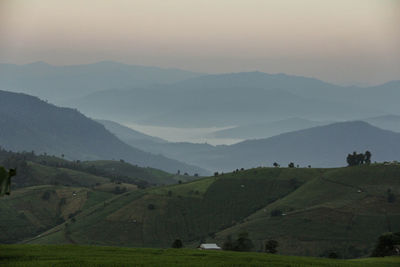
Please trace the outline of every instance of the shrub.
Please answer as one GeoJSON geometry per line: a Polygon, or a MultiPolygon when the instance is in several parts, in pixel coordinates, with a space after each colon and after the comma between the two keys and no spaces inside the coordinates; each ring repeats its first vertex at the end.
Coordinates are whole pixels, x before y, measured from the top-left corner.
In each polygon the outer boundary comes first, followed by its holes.
{"type": "Polygon", "coordinates": [[[252,241],[249,237],[248,233],[244,231],[238,234],[238,238],[234,241],[232,239],[230,235],[229,234],[223,244],[223,248],[224,250],[243,251],[250,251],[254,246],[252,241]]]}
{"type": "Polygon", "coordinates": [[[183,244],[181,240],[180,239],[176,239],[172,244],[172,246],[170,247],[175,248],[182,248],[183,246],[183,244]]]}
{"type": "Polygon", "coordinates": [[[400,232],[396,232],[398,233],[386,233],[380,236],[374,249],[371,255],[373,257],[381,257],[394,255],[396,254],[395,247],[396,246],[400,245],[400,232]]]}
{"type": "Polygon", "coordinates": [[[277,248],[279,244],[276,240],[270,240],[266,242],[265,247],[265,252],[275,254],[277,252],[277,248]]]}

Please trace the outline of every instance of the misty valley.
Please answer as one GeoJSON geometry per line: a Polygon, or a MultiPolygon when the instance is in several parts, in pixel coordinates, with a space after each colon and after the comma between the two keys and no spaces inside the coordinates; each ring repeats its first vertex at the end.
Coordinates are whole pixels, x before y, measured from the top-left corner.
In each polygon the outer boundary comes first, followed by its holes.
{"type": "Polygon", "coordinates": [[[325,266],[400,267],[400,37],[399,27],[400,1],[383,0],[323,1],[254,0],[170,1],[116,0],[55,1],[1,0],[0,6],[0,265],[17,267],[58,266],[199,266],[283,266],[288,267],[325,266]]]}

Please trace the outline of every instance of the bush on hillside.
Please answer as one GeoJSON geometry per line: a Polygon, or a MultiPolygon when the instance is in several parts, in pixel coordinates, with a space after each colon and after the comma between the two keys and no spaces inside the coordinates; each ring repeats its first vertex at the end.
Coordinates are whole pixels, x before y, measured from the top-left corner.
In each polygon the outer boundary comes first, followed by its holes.
{"type": "Polygon", "coordinates": [[[241,251],[250,251],[254,246],[252,241],[249,237],[249,235],[247,232],[243,231],[238,234],[238,238],[236,240],[232,240],[232,238],[229,234],[223,244],[223,248],[224,250],[241,251]]]}
{"type": "Polygon", "coordinates": [[[172,244],[172,246],[170,247],[175,248],[182,248],[183,246],[183,244],[181,240],[180,239],[176,239],[172,244]]]}
{"type": "Polygon", "coordinates": [[[277,248],[279,245],[278,241],[274,240],[268,240],[265,245],[265,252],[274,254],[277,253],[277,248]]]}
{"type": "Polygon", "coordinates": [[[378,239],[377,243],[371,255],[373,257],[380,257],[396,255],[398,253],[397,249],[398,251],[400,244],[400,232],[394,233],[389,232],[389,233],[382,234],[378,239]]]}

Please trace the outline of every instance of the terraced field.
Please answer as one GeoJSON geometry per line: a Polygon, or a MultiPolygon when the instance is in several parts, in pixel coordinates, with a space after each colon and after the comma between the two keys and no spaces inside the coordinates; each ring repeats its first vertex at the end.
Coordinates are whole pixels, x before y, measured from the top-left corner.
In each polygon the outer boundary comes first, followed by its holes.
{"type": "Polygon", "coordinates": [[[71,220],[48,231],[36,240],[27,240],[28,243],[67,243],[146,247],[169,247],[176,238],[182,239],[186,246],[195,247],[202,241],[222,243],[230,235],[234,237],[241,231],[247,231],[253,241],[255,251],[262,251],[264,242],[272,238],[279,242],[278,253],[295,255],[324,256],[331,252],[335,252],[341,257],[348,258],[368,255],[377,239],[383,232],[400,230],[400,206],[397,201],[400,197],[400,168],[396,166],[377,165],[332,169],[290,168],[259,168],[206,178],[188,183],[128,192],[96,205],[77,215],[71,220]],[[274,210],[282,211],[278,216],[271,216],[274,210]],[[388,201],[389,191],[394,197],[395,201],[388,201]]]}

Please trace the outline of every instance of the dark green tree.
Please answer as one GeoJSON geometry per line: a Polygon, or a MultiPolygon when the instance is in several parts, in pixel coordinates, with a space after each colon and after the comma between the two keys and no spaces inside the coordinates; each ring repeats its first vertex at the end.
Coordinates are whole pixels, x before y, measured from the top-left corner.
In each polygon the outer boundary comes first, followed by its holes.
{"type": "Polygon", "coordinates": [[[268,240],[265,244],[265,252],[274,254],[277,253],[277,248],[279,245],[278,241],[274,240],[268,240]]]}
{"type": "Polygon", "coordinates": [[[372,155],[370,151],[366,151],[365,154],[365,162],[366,164],[370,164],[371,162],[371,157],[372,155]]]}
{"type": "Polygon", "coordinates": [[[388,233],[382,234],[379,238],[377,243],[371,255],[373,257],[379,257],[395,255],[396,254],[395,247],[396,246],[400,245],[400,232],[396,232],[398,233],[388,233]]]}
{"type": "Polygon", "coordinates": [[[181,240],[180,239],[176,239],[172,244],[172,248],[182,248],[183,246],[183,244],[181,240]]]}
{"type": "Polygon", "coordinates": [[[11,178],[12,177],[16,175],[16,169],[9,169],[7,172],[5,168],[0,166],[0,196],[3,196],[4,194],[8,195],[10,194],[11,178]]]}
{"type": "Polygon", "coordinates": [[[228,235],[225,240],[222,246],[223,249],[226,250],[234,250],[234,241],[232,240],[232,236],[230,235],[228,235]]]}
{"type": "Polygon", "coordinates": [[[237,251],[250,251],[254,246],[252,241],[249,237],[249,235],[246,231],[242,231],[244,232],[239,233],[238,238],[235,243],[234,246],[234,250],[237,251]]]}

